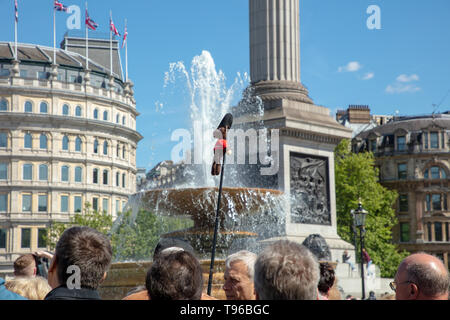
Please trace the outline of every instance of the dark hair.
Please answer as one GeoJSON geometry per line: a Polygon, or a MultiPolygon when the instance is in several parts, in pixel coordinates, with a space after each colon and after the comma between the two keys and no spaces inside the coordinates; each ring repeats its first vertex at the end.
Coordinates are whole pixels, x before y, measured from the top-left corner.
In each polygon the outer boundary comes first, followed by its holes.
{"type": "Polygon", "coordinates": [[[186,241],[182,239],[176,238],[161,238],[156,246],[154,250],[153,259],[155,261],[159,253],[165,249],[173,247],[177,247],[181,248],[190,253],[194,254],[194,250],[192,246],[186,241]]]}
{"type": "Polygon", "coordinates": [[[194,255],[186,251],[168,251],[160,254],[147,273],[146,280],[146,287],[151,300],[200,300],[202,294],[203,280],[202,270],[199,262],[194,255]]]}
{"type": "Polygon", "coordinates": [[[327,294],[330,289],[333,285],[335,280],[335,274],[334,270],[330,264],[326,263],[320,263],[320,278],[318,286],[319,291],[323,294],[327,294]]]}
{"type": "Polygon", "coordinates": [[[97,289],[100,284],[105,272],[108,270],[112,257],[112,251],[109,239],[103,234],[92,228],[86,227],[80,227],[76,226],[65,230],[56,245],[55,256],[58,271],[58,279],[61,284],[65,284],[71,275],[67,271],[69,266],[74,265],[79,266],[81,274],[80,285],[85,288],[97,289]]]}
{"type": "Polygon", "coordinates": [[[17,276],[33,276],[32,271],[35,266],[36,268],[36,264],[35,257],[31,254],[26,254],[22,255],[14,261],[14,275],[17,276]]]}

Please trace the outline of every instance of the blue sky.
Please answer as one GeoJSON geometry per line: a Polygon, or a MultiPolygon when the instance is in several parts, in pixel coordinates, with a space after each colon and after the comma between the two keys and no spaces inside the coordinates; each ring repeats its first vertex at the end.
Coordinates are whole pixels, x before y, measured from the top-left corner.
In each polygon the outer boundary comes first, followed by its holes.
{"type": "MultiPolygon", "coordinates": [[[[450,96],[446,96],[450,89],[450,0],[374,0],[370,1],[362,0],[341,1],[331,0],[300,0],[301,34],[301,77],[315,103],[329,108],[332,113],[351,104],[368,104],[374,114],[394,114],[396,110],[402,115],[432,113],[434,104],[442,103],[438,111],[450,110],[450,96]],[[365,24],[369,16],[366,12],[369,5],[378,5],[381,10],[381,30],[369,30],[365,24]]],[[[189,67],[192,59],[204,50],[209,51],[214,59],[217,69],[222,69],[230,86],[238,73],[249,72],[248,0],[242,0],[163,0],[108,1],[92,0],[88,3],[90,15],[100,26],[99,31],[108,32],[109,9],[117,25],[122,32],[124,19],[128,18],[129,44],[129,75],[134,83],[138,110],[141,114],[137,121],[137,129],[144,137],[138,146],[137,165],[149,169],[162,160],[169,159],[171,150],[177,143],[170,141],[171,132],[178,128],[189,128],[189,106],[183,93],[174,91],[172,98],[164,88],[164,74],[169,68],[171,62],[183,61],[189,67]],[[170,106],[163,112],[156,110],[156,104],[159,100],[170,106]],[[169,110],[174,101],[179,104],[175,110],[169,110]]],[[[20,9],[19,42],[53,46],[52,13],[52,0],[18,0],[20,9]]],[[[0,41],[13,41],[13,0],[0,0],[0,41]]],[[[57,23],[57,40],[62,40],[68,15],[58,12],[57,23]]],[[[84,1],[74,0],[64,0],[64,5],[78,5],[84,8],[84,1]]]]}

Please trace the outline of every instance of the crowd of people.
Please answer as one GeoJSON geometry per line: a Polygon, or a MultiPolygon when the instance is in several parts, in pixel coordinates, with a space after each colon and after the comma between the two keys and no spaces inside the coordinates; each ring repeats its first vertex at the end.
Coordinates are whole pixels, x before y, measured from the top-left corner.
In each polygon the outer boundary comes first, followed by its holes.
{"type": "MultiPolygon", "coordinates": [[[[112,259],[112,251],[109,239],[97,230],[87,227],[73,227],[66,230],[57,243],[54,255],[44,252],[20,256],[14,263],[14,278],[6,281],[0,277],[0,300],[100,300],[99,287],[106,278],[112,259]],[[39,258],[49,259],[50,264],[43,278],[37,262],[39,258]]],[[[227,300],[328,300],[336,281],[333,267],[325,262],[319,262],[316,256],[305,246],[288,240],[281,240],[268,245],[261,253],[257,254],[244,250],[232,254],[226,258],[223,289],[227,300]]],[[[192,247],[184,241],[177,239],[161,239],[154,251],[153,262],[147,273],[144,286],[139,287],[128,293],[122,300],[213,300],[217,299],[204,293],[203,271],[192,247]]],[[[390,300],[449,300],[449,272],[438,258],[425,253],[417,253],[409,256],[402,261],[390,286],[394,293],[386,293],[379,299],[390,300]]],[[[370,292],[368,300],[376,300],[375,293],[370,292]]],[[[349,300],[357,299],[349,295],[344,299],[349,300]]],[[[349,258],[348,252],[343,253],[349,258]]]]}

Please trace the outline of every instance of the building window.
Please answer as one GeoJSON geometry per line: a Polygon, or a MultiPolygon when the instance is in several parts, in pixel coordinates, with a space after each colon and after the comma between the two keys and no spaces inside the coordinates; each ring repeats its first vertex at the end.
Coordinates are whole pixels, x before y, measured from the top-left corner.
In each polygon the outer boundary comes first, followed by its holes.
{"type": "Polygon", "coordinates": [[[427,149],[428,149],[429,144],[428,139],[428,132],[424,132],[423,134],[424,140],[424,148],[427,149]]]}
{"type": "Polygon", "coordinates": [[[8,194],[0,194],[0,212],[7,212],[8,206],[8,194]]]}
{"type": "Polygon", "coordinates": [[[106,141],[104,141],[103,146],[103,154],[106,155],[108,154],[108,142],[106,141]]]}
{"type": "Polygon", "coordinates": [[[102,204],[102,210],[106,213],[108,214],[109,212],[109,199],[104,198],[102,204]]]}
{"type": "Polygon", "coordinates": [[[442,222],[434,222],[435,236],[435,241],[443,241],[442,232],[442,222]]]}
{"type": "Polygon", "coordinates": [[[431,222],[428,222],[427,225],[428,241],[431,242],[432,240],[432,235],[431,222]]]}
{"type": "Polygon", "coordinates": [[[82,168],[80,167],[76,167],[75,170],[75,182],[82,182],[82,168]]]}
{"type": "Polygon", "coordinates": [[[23,180],[32,180],[32,173],[33,165],[31,164],[24,164],[23,167],[23,180]]]}
{"type": "Polygon", "coordinates": [[[442,210],[441,201],[441,195],[439,194],[432,194],[432,201],[433,211],[440,211],[442,210]]]}
{"type": "Polygon", "coordinates": [[[24,107],[25,114],[26,113],[32,113],[33,111],[33,107],[32,102],[28,101],[26,101],[24,107]]]}
{"type": "Polygon", "coordinates": [[[67,151],[69,150],[69,138],[66,136],[64,136],[62,140],[62,150],[67,151]]]}
{"type": "Polygon", "coordinates": [[[397,150],[400,151],[405,151],[406,149],[406,137],[404,136],[398,136],[397,139],[397,150]]]}
{"type": "Polygon", "coordinates": [[[41,164],[39,167],[39,180],[42,181],[48,181],[48,166],[44,164],[41,164]]]}
{"type": "Polygon", "coordinates": [[[449,210],[448,209],[447,194],[444,193],[443,196],[443,206],[445,211],[449,210]]]}
{"type": "Polygon", "coordinates": [[[38,211],[41,212],[47,212],[48,210],[47,205],[48,207],[48,196],[46,195],[39,195],[38,198],[38,211]]]}
{"type": "Polygon", "coordinates": [[[120,116],[118,113],[116,116],[116,123],[119,124],[120,120],[120,116]]]}
{"type": "Polygon", "coordinates": [[[94,119],[98,119],[98,109],[95,109],[93,114],[94,118],[94,119]]]}
{"type": "Polygon", "coordinates": [[[48,104],[45,102],[41,102],[40,107],[40,113],[48,113],[48,104]]]}
{"type": "Polygon", "coordinates": [[[94,153],[97,154],[98,154],[98,141],[99,140],[95,139],[94,144],[93,148],[94,146],[94,153]]]}
{"type": "Polygon", "coordinates": [[[8,111],[8,101],[6,99],[2,98],[0,101],[0,111],[8,111]]]}
{"type": "Polygon", "coordinates": [[[80,213],[82,209],[82,197],[80,196],[75,196],[74,199],[74,210],[76,213],[80,213]]]}
{"type": "Polygon", "coordinates": [[[75,112],[75,116],[80,117],[82,116],[82,110],[80,106],[77,106],[75,112]]]}
{"type": "Polygon", "coordinates": [[[400,194],[399,197],[399,211],[402,212],[408,212],[409,208],[408,207],[408,195],[406,194],[400,194]]]}
{"type": "Polygon", "coordinates": [[[31,246],[31,229],[29,228],[22,228],[21,231],[21,248],[30,248],[31,246]]]}
{"type": "Polygon", "coordinates": [[[122,187],[125,188],[126,184],[125,185],[126,176],[124,172],[122,175],[122,187]]]}
{"type": "Polygon", "coordinates": [[[106,121],[108,120],[108,111],[104,111],[103,116],[103,120],[106,121]]]}
{"type": "Polygon", "coordinates": [[[430,147],[433,149],[438,149],[439,147],[439,139],[438,132],[430,132],[430,147]]]}
{"type": "Polygon", "coordinates": [[[372,139],[371,141],[370,139],[370,148],[372,152],[376,152],[377,148],[377,141],[376,139],[372,139]]]}
{"type": "Polygon", "coordinates": [[[26,148],[31,149],[32,147],[32,138],[31,134],[27,133],[26,135],[25,133],[24,140],[24,148],[26,148]]]}
{"type": "Polygon", "coordinates": [[[0,180],[7,180],[8,178],[8,164],[6,163],[0,163],[0,180]]]}
{"type": "Polygon", "coordinates": [[[61,181],[64,182],[69,182],[69,167],[67,166],[62,166],[61,169],[61,181]]]}
{"type": "Polygon", "coordinates": [[[61,212],[64,213],[68,213],[68,211],[69,197],[66,195],[62,195],[61,198],[61,212]]]}
{"type": "Polygon", "coordinates": [[[98,211],[98,198],[95,198],[94,196],[93,201],[93,210],[98,211]]]}
{"type": "Polygon", "coordinates": [[[93,183],[96,184],[98,183],[98,169],[94,169],[93,172],[93,183]]]}
{"type": "Polygon", "coordinates": [[[115,207],[116,211],[116,215],[118,215],[120,211],[120,200],[116,200],[116,209],[115,207]]]}
{"type": "Polygon", "coordinates": [[[126,155],[126,151],[125,146],[123,146],[122,151],[122,158],[125,159],[126,155]]]}
{"type": "Polygon", "coordinates": [[[449,242],[450,242],[450,235],[449,230],[450,232],[449,228],[450,230],[450,223],[448,222],[446,223],[445,224],[445,229],[446,241],[449,242]]]}
{"type": "Polygon", "coordinates": [[[38,248],[46,248],[46,239],[45,241],[47,234],[47,230],[45,229],[38,229],[38,248]]]}
{"type": "Polygon", "coordinates": [[[116,186],[119,187],[120,185],[120,173],[118,172],[116,172],[116,186]]]}
{"type": "Polygon", "coordinates": [[[47,149],[48,144],[48,140],[46,135],[45,134],[41,134],[40,137],[40,149],[47,149]]]}
{"type": "Polygon", "coordinates": [[[30,194],[23,194],[22,197],[22,212],[31,212],[32,204],[32,195],[30,194]]]}
{"type": "Polygon", "coordinates": [[[6,244],[7,234],[5,229],[0,229],[0,249],[6,249],[6,244]]]}
{"type": "Polygon", "coordinates": [[[407,165],[405,164],[398,164],[398,179],[406,179],[407,177],[407,165]]]}
{"type": "Polygon", "coordinates": [[[108,177],[109,173],[108,170],[104,170],[103,173],[103,183],[104,185],[108,185],[108,177]]]}
{"type": "Polygon", "coordinates": [[[120,154],[120,144],[117,144],[116,155],[117,158],[119,158],[120,154]]]}
{"type": "Polygon", "coordinates": [[[0,135],[0,148],[7,148],[8,146],[8,137],[7,133],[1,132],[0,135]]]}
{"type": "Polygon", "coordinates": [[[49,76],[49,73],[44,71],[38,71],[37,73],[38,79],[43,80],[47,80],[49,76]]]}
{"type": "Polygon", "coordinates": [[[63,115],[68,116],[69,114],[69,106],[66,104],[64,104],[63,107],[63,115]]]}
{"type": "Polygon", "coordinates": [[[77,152],[81,152],[82,145],[82,141],[81,138],[77,137],[75,141],[75,151],[77,152]]]}
{"type": "Polygon", "coordinates": [[[125,125],[126,121],[126,119],[124,115],[122,118],[122,125],[125,125]]]}
{"type": "Polygon", "coordinates": [[[409,223],[400,223],[400,241],[403,242],[409,242],[410,240],[410,227],[409,223]]]}

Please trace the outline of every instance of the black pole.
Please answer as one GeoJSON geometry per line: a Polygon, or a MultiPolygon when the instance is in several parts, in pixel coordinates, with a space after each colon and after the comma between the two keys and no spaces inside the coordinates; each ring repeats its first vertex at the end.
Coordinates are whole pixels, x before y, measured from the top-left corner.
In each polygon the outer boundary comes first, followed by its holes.
{"type": "Polygon", "coordinates": [[[223,160],[221,170],[220,183],[219,188],[218,201],[216,214],[213,240],[213,244],[211,256],[211,262],[210,267],[208,284],[207,293],[209,295],[211,295],[212,282],[214,265],[216,246],[218,229],[219,221],[219,214],[221,199],[223,180],[224,171],[226,155],[226,152],[223,152],[223,160]]]}
{"type": "Polygon", "coordinates": [[[364,266],[363,251],[362,251],[364,246],[363,241],[364,236],[363,235],[363,227],[360,227],[360,240],[361,258],[361,263],[360,261],[361,266],[361,270],[362,288],[362,300],[365,300],[365,287],[364,270],[364,266]]]}

